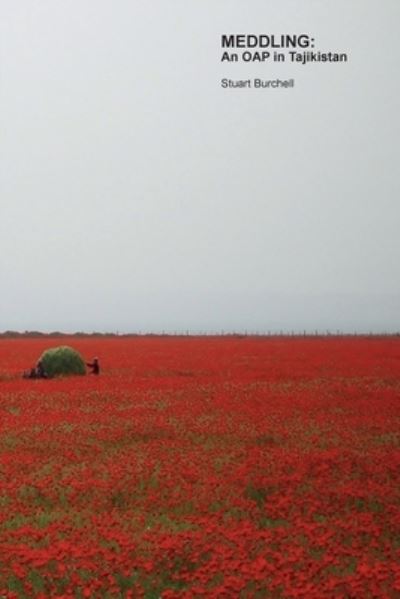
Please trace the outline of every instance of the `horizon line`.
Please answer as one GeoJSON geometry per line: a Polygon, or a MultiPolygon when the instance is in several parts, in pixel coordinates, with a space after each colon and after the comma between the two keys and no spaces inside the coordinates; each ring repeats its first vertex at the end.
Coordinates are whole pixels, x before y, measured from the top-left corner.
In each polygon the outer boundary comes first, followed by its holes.
{"type": "Polygon", "coordinates": [[[391,336],[400,336],[400,330],[383,330],[379,331],[363,330],[319,329],[273,329],[255,330],[251,329],[237,330],[222,329],[218,330],[194,330],[190,329],[133,331],[78,331],[70,332],[54,330],[46,332],[39,330],[8,330],[0,331],[0,338],[25,337],[139,337],[153,336],[164,337],[178,337],[214,336],[223,337],[231,336],[250,337],[317,337],[366,336],[370,337],[391,336]]]}

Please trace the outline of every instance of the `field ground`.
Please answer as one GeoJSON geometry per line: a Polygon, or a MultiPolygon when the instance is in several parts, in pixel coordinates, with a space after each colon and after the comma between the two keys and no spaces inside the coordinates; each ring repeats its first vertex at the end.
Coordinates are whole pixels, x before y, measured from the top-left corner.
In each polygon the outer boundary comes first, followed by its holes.
{"type": "Polygon", "coordinates": [[[190,338],[135,337],[127,338],[0,339],[0,598],[58,597],[153,598],[225,597],[254,598],[400,598],[400,338],[258,338],[252,337],[190,338]],[[43,349],[60,344],[72,345],[88,359],[98,354],[103,369],[101,375],[57,380],[21,380],[20,372],[34,364],[43,349]]]}

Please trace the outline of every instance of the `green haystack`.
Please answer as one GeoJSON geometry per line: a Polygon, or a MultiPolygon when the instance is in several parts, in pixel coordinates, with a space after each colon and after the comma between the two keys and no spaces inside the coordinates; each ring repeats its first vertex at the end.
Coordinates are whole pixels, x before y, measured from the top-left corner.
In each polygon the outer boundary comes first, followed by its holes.
{"type": "Polygon", "coordinates": [[[46,350],[40,357],[44,370],[48,377],[75,375],[82,375],[86,374],[85,362],[79,352],[68,346],[60,346],[46,350]]]}

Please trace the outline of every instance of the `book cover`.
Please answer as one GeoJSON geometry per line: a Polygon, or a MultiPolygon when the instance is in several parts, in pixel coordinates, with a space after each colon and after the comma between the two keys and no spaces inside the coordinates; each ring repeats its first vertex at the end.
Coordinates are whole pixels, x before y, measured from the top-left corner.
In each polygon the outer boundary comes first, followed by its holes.
{"type": "Polygon", "coordinates": [[[400,598],[399,377],[400,351],[399,205],[398,0],[248,0],[17,0],[0,0],[0,599],[268,599],[400,598]]]}

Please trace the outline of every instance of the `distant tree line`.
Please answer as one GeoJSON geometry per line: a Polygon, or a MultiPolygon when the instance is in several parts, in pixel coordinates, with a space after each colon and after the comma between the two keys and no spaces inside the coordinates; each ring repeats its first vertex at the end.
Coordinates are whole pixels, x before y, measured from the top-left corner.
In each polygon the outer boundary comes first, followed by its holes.
{"type": "Polygon", "coordinates": [[[7,330],[0,333],[0,338],[19,338],[21,337],[26,338],[49,337],[68,337],[72,336],[77,337],[114,337],[121,336],[117,333],[99,332],[93,332],[89,333],[80,331],[72,333],[67,333],[58,331],[54,331],[49,333],[45,333],[41,331],[31,330],[33,331],[22,331],[7,330]]]}
{"type": "Polygon", "coordinates": [[[269,330],[265,331],[246,331],[242,332],[228,331],[197,331],[149,332],[122,333],[116,332],[87,332],[79,331],[72,333],[67,333],[59,331],[54,331],[49,333],[45,333],[41,331],[31,330],[21,331],[7,330],[0,333],[0,338],[38,338],[42,337],[47,338],[73,337],[90,338],[115,337],[123,338],[130,337],[185,337],[189,336],[232,337],[238,338],[255,337],[352,337],[380,337],[385,336],[396,337],[400,336],[400,331],[364,332],[346,332],[338,330],[334,331],[327,330],[323,331],[316,330],[314,331],[273,331],[269,330]]]}

